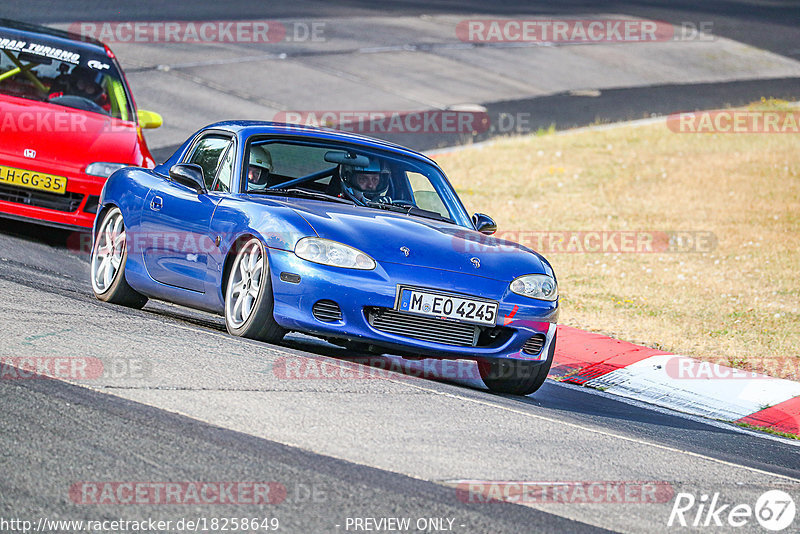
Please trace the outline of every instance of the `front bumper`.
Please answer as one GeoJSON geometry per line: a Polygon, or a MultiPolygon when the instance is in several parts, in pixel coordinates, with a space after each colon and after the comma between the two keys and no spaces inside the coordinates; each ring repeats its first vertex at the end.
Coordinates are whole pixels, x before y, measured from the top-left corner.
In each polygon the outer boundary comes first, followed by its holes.
{"type": "MultiPolygon", "coordinates": [[[[41,224],[72,229],[91,229],[95,218],[99,198],[105,179],[96,177],[67,175],[67,192],[63,195],[14,186],[0,184],[0,216],[23,220],[32,220],[41,224]]],[[[66,174],[62,172],[52,172],[52,174],[66,174]]]]}
{"type": "Polygon", "coordinates": [[[342,338],[376,345],[407,354],[427,357],[480,359],[505,358],[544,361],[555,334],[558,311],[558,302],[539,301],[511,293],[506,282],[468,274],[392,263],[382,262],[373,271],[359,271],[314,264],[301,259],[291,252],[271,249],[269,253],[270,269],[274,299],[274,318],[283,328],[311,333],[325,337],[342,338]],[[495,331],[501,331],[494,341],[478,346],[466,346],[432,342],[381,330],[370,324],[369,314],[376,309],[394,309],[397,285],[417,286],[464,295],[492,299],[500,302],[495,331]],[[314,317],[312,309],[319,300],[335,301],[341,311],[341,319],[337,321],[322,321],[314,317]],[[542,349],[536,355],[523,351],[524,344],[536,335],[545,337],[542,349]],[[298,283],[281,280],[281,273],[291,273],[301,276],[298,283]],[[505,325],[506,316],[513,316],[505,325]]]}

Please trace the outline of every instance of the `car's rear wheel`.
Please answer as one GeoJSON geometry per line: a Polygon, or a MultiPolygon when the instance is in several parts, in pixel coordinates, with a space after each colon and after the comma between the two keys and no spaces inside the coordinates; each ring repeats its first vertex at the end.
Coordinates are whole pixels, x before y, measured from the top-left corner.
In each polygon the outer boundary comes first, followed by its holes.
{"type": "Polygon", "coordinates": [[[234,260],[228,280],[225,299],[225,316],[227,331],[233,335],[270,342],[280,341],[287,332],[274,320],[273,311],[274,304],[268,260],[260,239],[252,238],[244,243],[239,249],[234,260]]]}
{"type": "Polygon", "coordinates": [[[125,270],[127,258],[127,245],[126,232],[122,214],[119,208],[113,207],[106,212],[99,227],[92,250],[91,259],[91,277],[92,287],[96,298],[103,301],[135,308],[142,308],[148,299],[130,287],[125,278],[125,270]]]}
{"type": "Polygon", "coordinates": [[[533,362],[522,360],[506,359],[483,360],[478,362],[479,372],[484,383],[492,392],[519,395],[528,395],[538,390],[543,384],[548,374],[552,364],[556,343],[555,333],[545,362],[533,362]]]}

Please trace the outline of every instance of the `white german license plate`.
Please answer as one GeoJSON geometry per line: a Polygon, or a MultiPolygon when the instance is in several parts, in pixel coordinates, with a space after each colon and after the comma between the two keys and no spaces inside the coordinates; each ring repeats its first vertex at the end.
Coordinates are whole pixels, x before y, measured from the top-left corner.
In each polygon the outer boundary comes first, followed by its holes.
{"type": "Polygon", "coordinates": [[[402,289],[398,304],[398,310],[427,316],[442,317],[473,323],[485,325],[496,325],[498,302],[483,301],[443,294],[431,293],[414,289],[402,289]]]}

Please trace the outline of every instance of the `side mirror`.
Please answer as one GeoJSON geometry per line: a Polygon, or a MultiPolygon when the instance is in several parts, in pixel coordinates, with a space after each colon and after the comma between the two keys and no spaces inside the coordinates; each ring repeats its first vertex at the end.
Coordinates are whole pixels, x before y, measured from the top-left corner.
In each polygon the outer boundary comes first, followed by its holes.
{"type": "Polygon", "coordinates": [[[493,219],[487,215],[479,213],[477,213],[472,216],[472,221],[474,225],[476,230],[481,233],[487,235],[491,235],[495,233],[497,229],[497,225],[493,219]]]}
{"type": "Polygon", "coordinates": [[[203,194],[207,192],[202,169],[198,164],[175,164],[169,170],[169,176],[172,181],[188,187],[194,190],[199,194],[203,194]]]}
{"type": "Polygon", "coordinates": [[[144,110],[138,110],[137,115],[139,126],[143,129],[151,129],[160,127],[163,123],[163,119],[161,115],[155,112],[144,110]]]}

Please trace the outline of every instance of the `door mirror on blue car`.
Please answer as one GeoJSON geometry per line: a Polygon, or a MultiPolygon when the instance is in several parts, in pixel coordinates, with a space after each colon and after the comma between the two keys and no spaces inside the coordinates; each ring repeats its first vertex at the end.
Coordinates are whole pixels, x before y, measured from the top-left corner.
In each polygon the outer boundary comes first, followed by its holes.
{"type": "Polygon", "coordinates": [[[172,181],[188,187],[194,190],[199,194],[203,194],[207,192],[202,169],[198,164],[175,164],[169,170],[169,176],[172,181]]]}
{"type": "Polygon", "coordinates": [[[493,219],[487,215],[479,213],[477,213],[472,216],[472,221],[477,231],[487,235],[491,235],[495,233],[497,229],[497,225],[493,219]]]}

